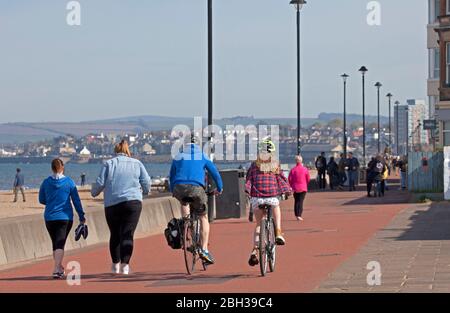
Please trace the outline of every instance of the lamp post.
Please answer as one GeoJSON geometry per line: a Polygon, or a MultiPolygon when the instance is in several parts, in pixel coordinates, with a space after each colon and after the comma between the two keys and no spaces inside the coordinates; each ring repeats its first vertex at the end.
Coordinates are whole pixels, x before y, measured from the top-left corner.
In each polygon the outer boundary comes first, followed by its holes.
{"type": "Polygon", "coordinates": [[[347,79],[350,76],[344,73],[341,76],[343,80],[344,88],[344,94],[343,92],[344,98],[343,121],[343,140],[344,156],[346,159],[347,155],[347,136],[346,131],[347,133],[346,120],[346,93],[347,79]]]}
{"type": "Polygon", "coordinates": [[[301,81],[300,68],[301,64],[300,59],[300,12],[303,6],[303,5],[307,3],[305,0],[290,0],[290,4],[294,6],[296,10],[297,32],[297,154],[300,155],[301,149],[301,108],[300,104],[301,100],[301,81]]]}
{"type": "Polygon", "coordinates": [[[388,97],[389,103],[388,101],[389,107],[389,147],[391,150],[392,141],[391,130],[392,132],[391,119],[391,102],[393,95],[390,93],[389,93],[385,96],[388,97]]]}
{"type": "MultiPolygon", "coordinates": [[[[213,123],[213,28],[213,5],[212,0],[208,0],[208,126],[211,126],[213,123]]],[[[211,140],[211,133],[210,138],[211,140]]]]}
{"type": "MultiPolygon", "coordinates": [[[[212,139],[214,135],[211,127],[213,123],[213,0],[207,0],[208,24],[208,89],[208,141],[211,160],[214,158],[214,153],[212,143],[212,139]]],[[[216,203],[214,195],[208,195],[208,218],[209,222],[213,222],[215,218],[216,212],[216,203]]],[[[211,180],[209,179],[208,187],[211,188],[211,180]]]]}
{"type": "Polygon", "coordinates": [[[361,72],[362,76],[362,109],[363,129],[363,158],[364,166],[366,163],[366,131],[365,112],[365,75],[368,70],[365,66],[363,66],[358,70],[361,72]]]}
{"type": "Polygon", "coordinates": [[[377,142],[378,150],[378,154],[380,154],[381,150],[381,145],[380,122],[380,89],[382,86],[383,85],[379,82],[378,81],[375,85],[376,88],[377,86],[377,128],[378,138],[377,142]]]}
{"type": "Polygon", "coordinates": [[[397,156],[399,156],[399,124],[399,107],[400,103],[399,101],[395,101],[396,109],[396,133],[395,137],[396,147],[397,156]]]}

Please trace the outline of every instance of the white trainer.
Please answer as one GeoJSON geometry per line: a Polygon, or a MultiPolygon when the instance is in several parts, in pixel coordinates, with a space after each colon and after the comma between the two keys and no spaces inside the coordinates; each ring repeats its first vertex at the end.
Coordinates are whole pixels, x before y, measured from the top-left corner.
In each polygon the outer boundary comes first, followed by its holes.
{"type": "Polygon", "coordinates": [[[121,267],[122,267],[121,271],[123,275],[128,275],[130,271],[130,268],[128,264],[122,264],[121,267]]]}
{"type": "Polygon", "coordinates": [[[120,274],[120,263],[113,263],[111,269],[112,273],[115,274],[120,274]]]}

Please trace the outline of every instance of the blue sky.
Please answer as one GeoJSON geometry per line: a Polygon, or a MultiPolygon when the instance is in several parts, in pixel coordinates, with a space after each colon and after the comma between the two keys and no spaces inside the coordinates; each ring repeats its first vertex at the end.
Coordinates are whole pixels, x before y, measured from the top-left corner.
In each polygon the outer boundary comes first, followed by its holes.
{"type": "MultiPolygon", "coordinates": [[[[206,116],[207,99],[206,82],[206,0],[81,0],[81,27],[71,27],[66,24],[66,0],[15,0],[0,2],[0,122],[37,121],[79,121],[135,115],[206,116]]],[[[339,76],[344,72],[350,74],[348,89],[348,110],[352,113],[361,113],[361,77],[357,71],[362,64],[368,66],[367,91],[368,114],[376,114],[376,92],[373,84],[378,80],[383,83],[382,96],[389,92],[402,102],[410,98],[426,99],[427,60],[426,39],[427,6],[424,0],[381,0],[381,26],[370,26],[366,24],[367,0],[309,0],[302,12],[302,114],[310,118],[321,112],[340,112],[342,108],[342,84],[339,76]]],[[[214,14],[215,84],[215,118],[239,115],[254,115],[258,117],[296,117],[296,71],[295,12],[287,0],[215,0],[214,14]]],[[[383,96],[383,114],[388,111],[383,96]]]]}

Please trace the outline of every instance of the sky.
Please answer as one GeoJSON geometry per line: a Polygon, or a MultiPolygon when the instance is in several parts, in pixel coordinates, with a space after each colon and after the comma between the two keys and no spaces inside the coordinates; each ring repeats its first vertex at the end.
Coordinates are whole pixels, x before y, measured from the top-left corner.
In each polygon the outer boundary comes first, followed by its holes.
{"type": "MultiPolygon", "coordinates": [[[[207,0],[81,0],[81,26],[68,26],[66,0],[2,0],[0,6],[0,123],[12,122],[81,121],[140,115],[156,115],[184,117],[207,115],[207,0]]],[[[348,113],[361,113],[361,76],[358,70],[363,64],[369,69],[366,88],[368,113],[376,115],[376,81],[382,82],[382,114],[387,114],[388,107],[385,95],[391,91],[395,100],[426,99],[427,58],[426,41],[427,5],[425,0],[379,0],[381,7],[381,26],[370,26],[367,22],[369,0],[309,0],[301,12],[301,45],[302,117],[313,117],[322,112],[341,112],[343,104],[341,73],[348,73],[348,113]]],[[[253,115],[257,117],[296,117],[296,28],[295,11],[289,4],[289,0],[214,0],[214,118],[253,115]]]]}

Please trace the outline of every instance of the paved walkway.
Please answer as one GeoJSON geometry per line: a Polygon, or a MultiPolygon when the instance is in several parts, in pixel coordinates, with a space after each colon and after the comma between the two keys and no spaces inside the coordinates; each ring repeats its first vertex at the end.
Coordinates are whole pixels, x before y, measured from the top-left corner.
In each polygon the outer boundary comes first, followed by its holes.
{"type": "MultiPolygon", "coordinates": [[[[264,278],[260,277],[259,269],[249,267],[247,262],[251,246],[252,232],[254,225],[244,219],[217,221],[212,226],[212,235],[210,248],[218,262],[205,272],[200,272],[189,278],[185,273],[182,252],[173,250],[168,247],[163,236],[154,236],[137,240],[131,264],[133,275],[115,277],[108,273],[110,268],[110,261],[107,245],[80,251],[66,257],[64,262],[77,261],[81,264],[82,276],[82,286],[70,286],[64,281],[55,281],[49,278],[52,268],[52,260],[46,260],[22,267],[0,272],[0,292],[194,292],[311,292],[324,281],[341,265],[346,261],[353,262],[353,256],[363,247],[374,234],[385,228],[397,214],[411,206],[407,202],[408,196],[405,192],[389,191],[386,198],[366,198],[364,190],[353,192],[315,192],[308,195],[306,200],[305,221],[300,223],[295,220],[292,211],[293,201],[289,200],[283,203],[283,223],[288,245],[278,248],[277,265],[276,271],[264,278]]],[[[360,267],[352,272],[364,274],[368,271],[360,267]]]]}
{"type": "Polygon", "coordinates": [[[378,231],[365,247],[331,274],[329,278],[316,289],[317,292],[450,292],[450,206],[448,202],[419,205],[412,205],[395,217],[388,226],[378,231]],[[367,282],[367,275],[370,271],[365,268],[370,261],[379,262],[381,271],[381,285],[369,286],[367,282]]]}

